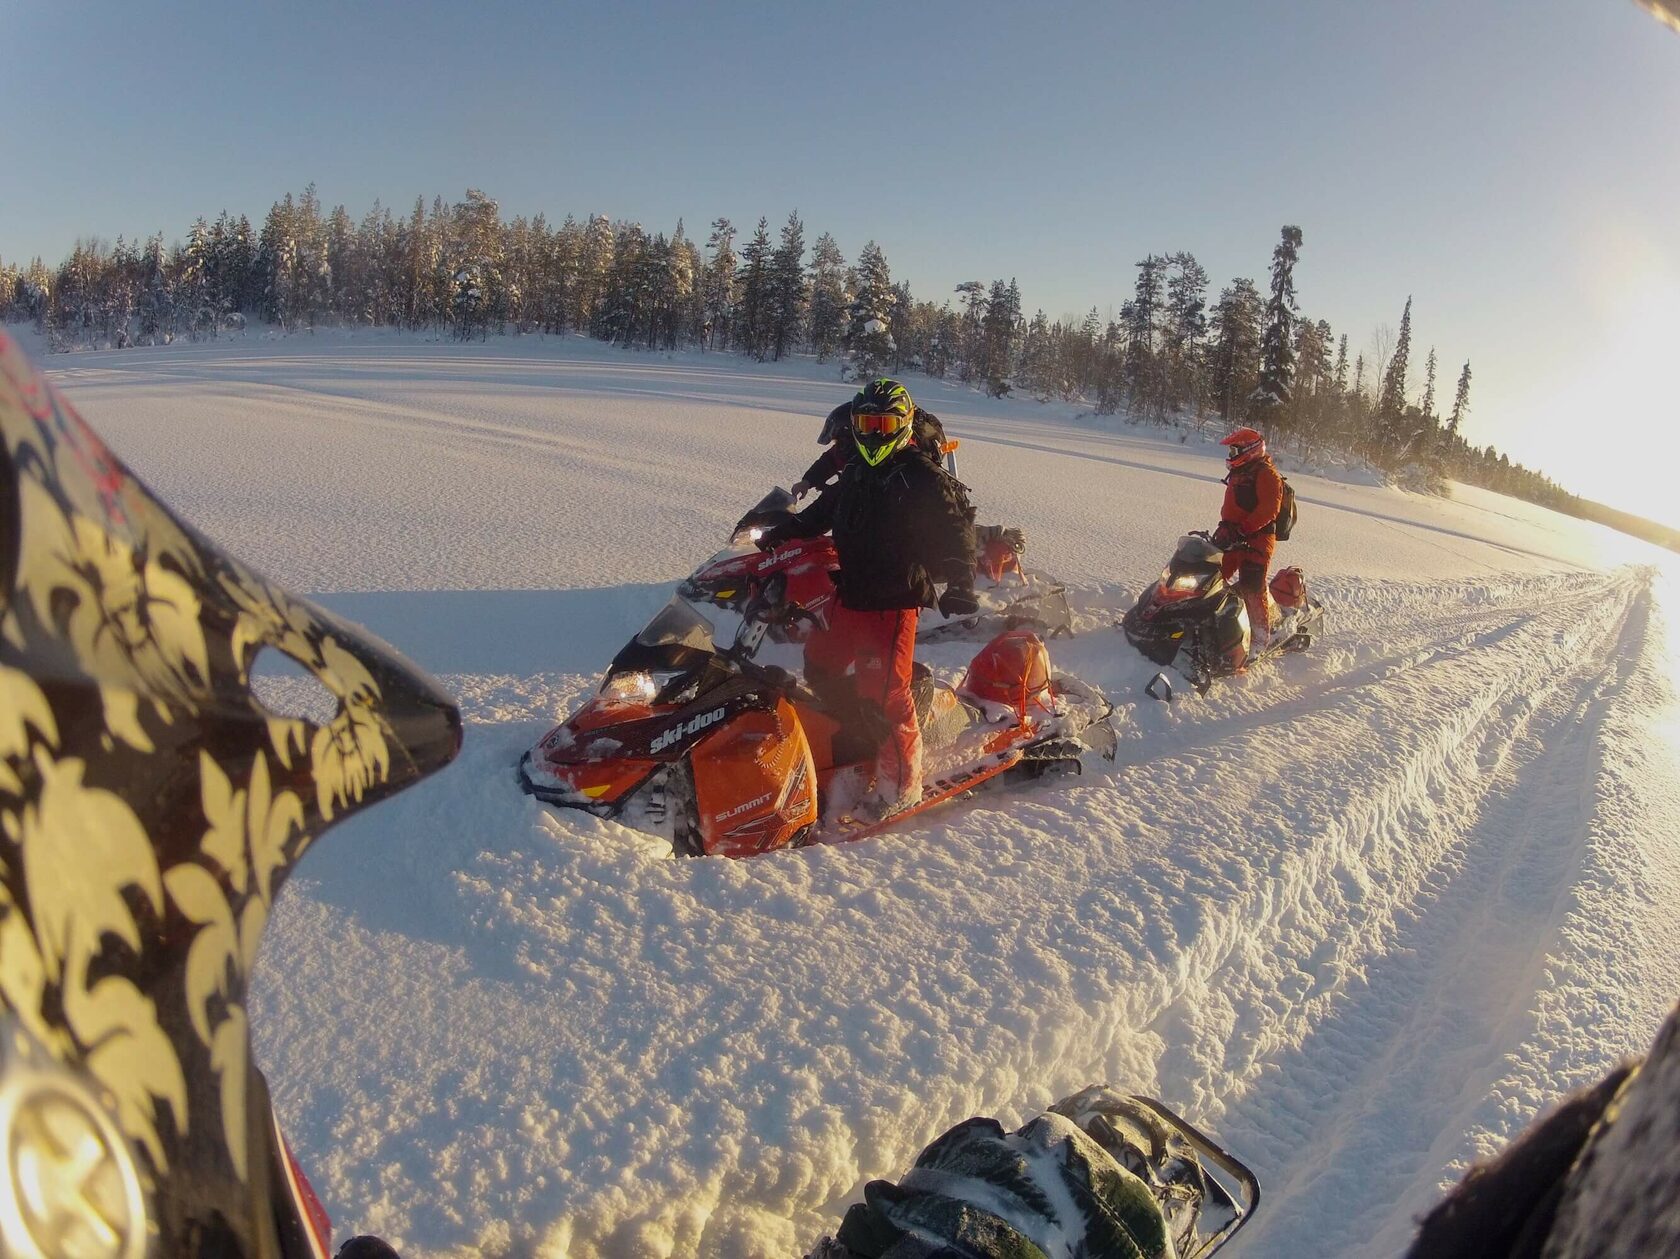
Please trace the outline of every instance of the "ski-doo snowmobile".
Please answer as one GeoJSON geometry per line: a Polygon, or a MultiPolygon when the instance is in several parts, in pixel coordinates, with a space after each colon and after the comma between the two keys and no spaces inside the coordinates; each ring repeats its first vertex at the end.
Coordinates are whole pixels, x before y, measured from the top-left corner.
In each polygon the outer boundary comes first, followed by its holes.
{"type": "Polygon", "coordinates": [[[1106,1086],[1094,1086],[1055,1104],[1050,1110],[1070,1119],[1127,1170],[1141,1179],[1162,1211],[1177,1259],[1205,1259],[1226,1243],[1253,1214],[1260,1202],[1260,1184],[1251,1170],[1182,1117],[1155,1099],[1120,1093],[1106,1086]]]}
{"type": "MultiPolygon", "coordinates": [[[[923,615],[918,642],[968,641],[985,642],[1004,630],[1027,629],[1048,640],[1072,635],[1072,615],[1063,585],[1021,565],[1025,544],[1020,530],[1001,526],[978,526],[975,593],[981,607],[974,613],[949,619],[931,610],[923,615]]],[[[731,532],[730,547],[699,567],[680,587],[689,599],[738,609],[746,583],[764,558],[752,544],[765,531],[793,518],[794,497],[778,486],[745,514],[731,532]]],[[[809,561],[789,577],[795,584],[789,595],[819,614],[833,594],[829,572],[838,566],[831,543],[824,537],[820,546],[801,552],[809,561]]]]}
{"type": "MultiPolygon", "coordinates": [[[[1265,647],[1253,652],[1250,620],[1242,594],[1222,577],[1223,552],[1206,532],[1196,531],[1182,536],[1168,565],[1119,624],[1130,643],[1155,664],[1174,668],[1202,695],[1216,679],[1234,674],[1259,661],[1306,650],[1323,624],[1323,605],[1308,595],[1304,576],[1298,567],[1283,568],[1271,577],[1270,592],[1281,614],[1265,647]]],[[[1158,672],[1144,688],[1153,698],[1171,700],[1173,687],[1165,672],[1158,672]]]]}
{"type": "Polygon", "coordinates": [[[522,788],[546,802],[585,810],[670,838],[678,854],[746,856],[779,848],[860,837],[995,779],[1078,770],[1087,750],[1112,759],[1116,747],[1106,698],[1074,679],[1053,673],[1043,640],[1028,630],[1005,631],[980,650],[956,688],[938,683],[919,663],[913,687],[924,746],[924,798],[918,806],[878,820],[852,815],[867,793],[876,750],[886,731],[878,710],[844,691],[818,696],[785,669],[754,660],[765,640],[796,641],[818,619],[822,603],[804,604],[790,592],[824,594],[812,574],[832,562],[831,542],[814,537],[760,555],[737,587],[711,590],[709,602],[739,609],[741,620],[731,643],[719,648],[712,623],[680,592],[613,659],[597,693],[524,756],[519,767],[522,788]]]}

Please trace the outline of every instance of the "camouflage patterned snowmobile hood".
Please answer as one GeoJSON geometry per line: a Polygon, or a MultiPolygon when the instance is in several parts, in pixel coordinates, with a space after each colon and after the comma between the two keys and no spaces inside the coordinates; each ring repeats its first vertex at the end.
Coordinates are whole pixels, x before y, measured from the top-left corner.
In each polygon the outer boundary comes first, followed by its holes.
{"type": "Polygon", "coordinates": [[[444,765],[460,747],[460,718],[445,693],[382,643],[267,583],[174,516],[130,473],[0,332],[0,1171],[0,1254],[270,1255],[289,1251],[283,1175],[264,1088],[252,1064],[246,1008],[249,975],[273,900],[289,871],[325,827],[444,765]],[[265,645],[307,668],[339,701],[326,725],[268,712],[250,691],[250,666],[265,645]]]}

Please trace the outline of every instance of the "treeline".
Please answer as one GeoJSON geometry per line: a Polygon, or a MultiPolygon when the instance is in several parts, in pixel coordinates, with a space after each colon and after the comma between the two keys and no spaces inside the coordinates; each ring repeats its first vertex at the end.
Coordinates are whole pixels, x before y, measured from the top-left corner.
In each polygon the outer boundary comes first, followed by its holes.
{"type": "Polygon", "coordinates": [[[745,238],[728,219],[713,220],[703,244],[679,222],[670,236],[601,215],[551,225],[543,215],[504,221],[496,202],[475,189],[453,204],[421,199],[401,218],[378,203],[357,222],[342,205],[325,214],[313,185],[274,204],[259,231],[242,215],[195,220],[183,242],[82,239],[59,268],[0,264],[0,318],[35,320],[55,349],[113,347],[215,337],[255,316],[291,330],[326,324],[435,330],[464,340],[499,332],[584,333],[625,347],[728,349],[764,360],[799,353],[842,359],[855,376],[912,370],[976,383],[995,396],[1013,392],[1090,404],[1099,414],[1125,410],[1144,423],[1248,422],[1305,456],[1350,454],[1413,483],[1434,484],[1449,476],[1578,513],[1575,500],[1546,478],[1463,438],[1472,372],[1463,364],[1448,407],[1433,348],[1415,390],[1409,297],[1396,335],[1379,328],[1367,350],[1350,354],[1348,335],[1299,312],[1292,275],[1304,241],[1299,227],[1284,227],[1264,292],[1252,279],[1236,277],[1210,298],[1208,273],[1188,251],[1146,256],[1117,318],[1025,316],[1017,283],[968,281],[941,301],[917,300],[871,240],[850,264],[829,233],[807,246],[805,224],[794,212],[774,235],[764,217],[745,238]]]}

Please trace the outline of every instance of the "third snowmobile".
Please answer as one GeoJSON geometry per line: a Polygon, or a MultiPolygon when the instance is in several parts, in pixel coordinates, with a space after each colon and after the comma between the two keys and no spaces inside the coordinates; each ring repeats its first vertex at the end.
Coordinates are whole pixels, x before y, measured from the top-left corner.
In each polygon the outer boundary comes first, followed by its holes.
{"type": "MultiPolygon", "coordinates": [[[[1242,595],[1222,575],[1223,552],[1207,532],[1195,531],[1182,536],[1167,567],[1119,623],[1128,640],[1153,663],[1172,667],[1203,695],[1215,679],[1238,673],[1257,661],[1306,650],[1323,625],[1323,605],[1308,595],[1304,575],[1295,567],[1281,569],[1270,580],[1271,595],[1281,613],[1268,643],[1254,652],[1250,619],[1242,595]]],[[[1165,672],[1158,672],[1145,688],[1153,698],[1171,700],[1173,687],[1165,672]]]]}

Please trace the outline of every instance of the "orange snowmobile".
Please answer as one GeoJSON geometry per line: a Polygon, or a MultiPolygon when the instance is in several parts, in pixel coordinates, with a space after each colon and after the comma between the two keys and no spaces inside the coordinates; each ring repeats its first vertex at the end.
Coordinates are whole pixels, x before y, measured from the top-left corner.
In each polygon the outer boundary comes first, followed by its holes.
{"type": "Polygon", "coordinates": [[[827,538],[798,541],[761,557],[730,598],[742,618],[730,645],[718,648],[712,623],[679,592],[613,659],[597,693],[522,758],[519,775],[524,790],[549,803],[577,808],[670,838],[678,854],[745,856],[790,846],[855,839],[994,780],[1078,771],[1086,751],[1113,758],[1116,746],[1106,698],[1074,679],[1053,674],[1044,642],[1029,630],[1006,630],[980,650],[957,687],[940,684],[918,663],[914,690],[924,743],[924,799],[918,806],[880,821],[865,821],[849,811],[868,794],[876,748],[886,729],[877,709],[843,693],[817,696],[788,670],[754,660],[764,640],[796,641],[821,614],[788,595],[791,586],[821,591],[809,577],[827,538]]]}

